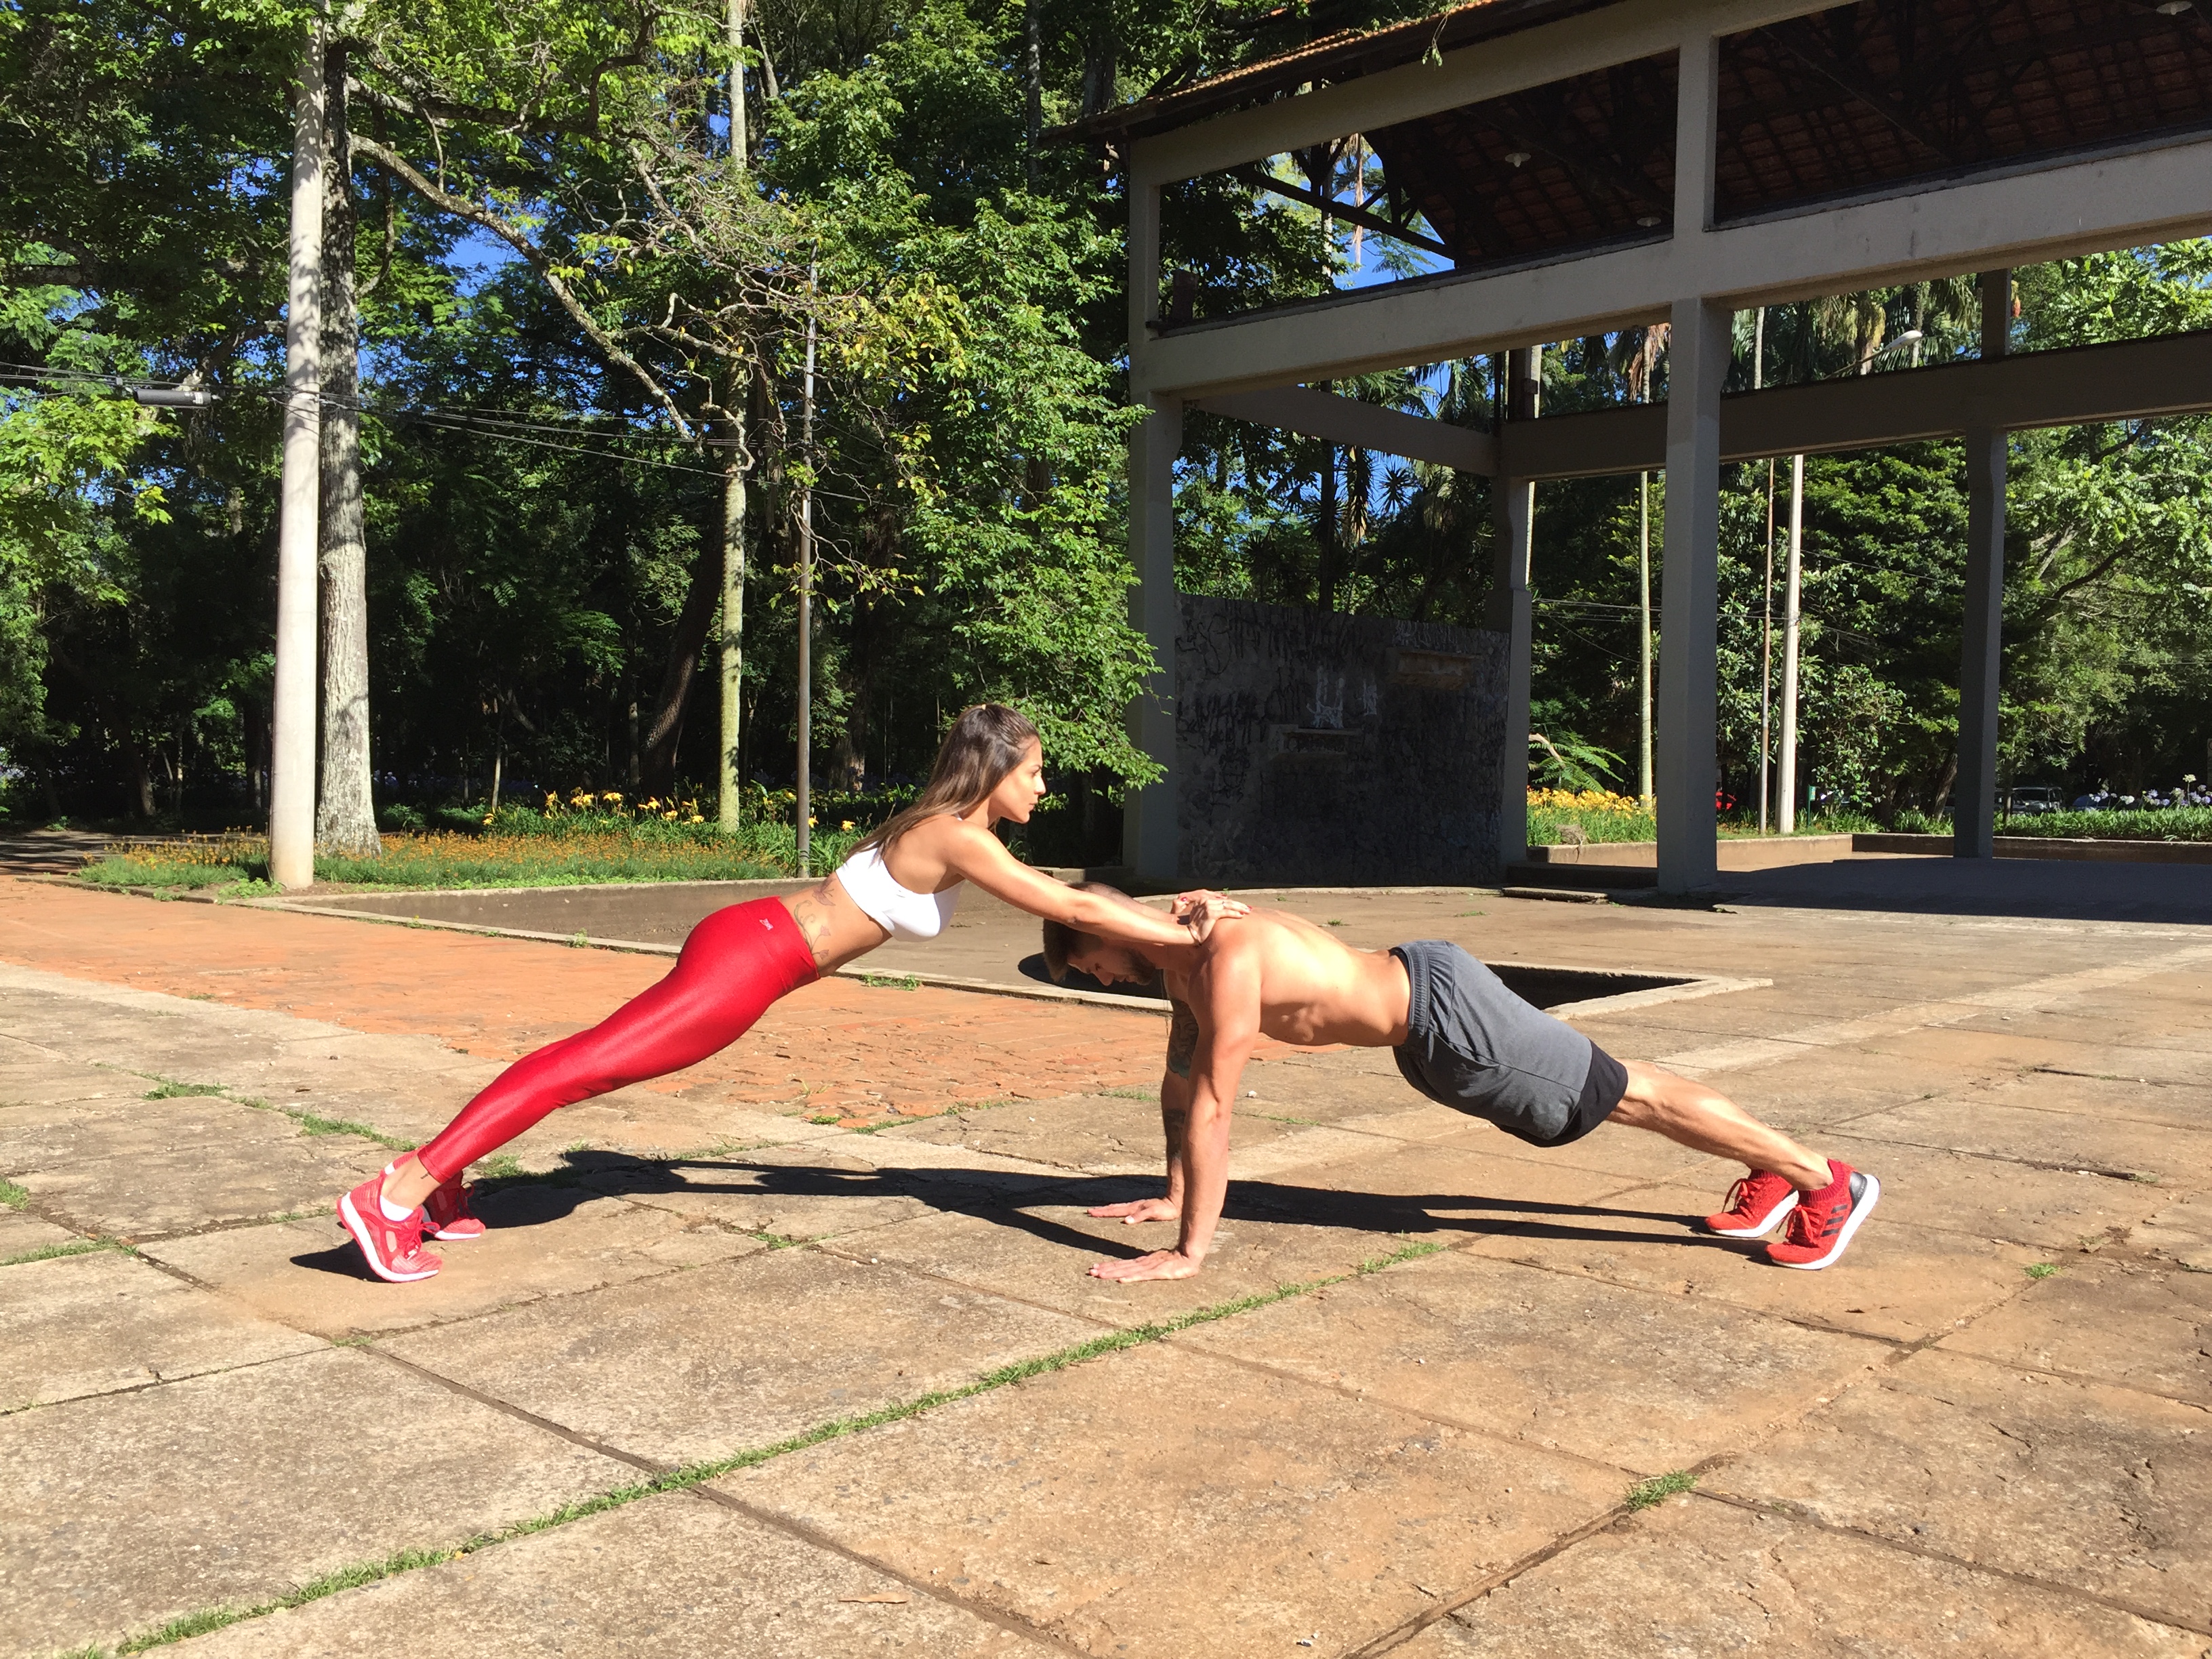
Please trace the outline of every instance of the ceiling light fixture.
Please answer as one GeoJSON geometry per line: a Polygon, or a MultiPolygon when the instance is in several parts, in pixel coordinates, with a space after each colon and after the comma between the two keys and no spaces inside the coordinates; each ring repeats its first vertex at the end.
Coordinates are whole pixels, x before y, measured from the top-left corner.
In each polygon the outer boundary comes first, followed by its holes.
{"type": "Polygon", "coordinates": [[[2165,0],[2156,7],[2159,14],[2171,17],[2180,15],[2194,9],[2194,0],[2165,0]]]}
{"type": "Polygon", "coordinates": [[[1656,214],[1646,214],[1638,216],[1636,222],[1639,228],[1649,228],[1659,227],[1662,222],[1662,216],[1656,214]]]}
{"type": "Polygon", "coordinates": [[[1504,158],[1508,164],[1516,169],[1522,168],[1532,159],[1531,153],[1525,150],[1516,150],[1507,154],[1504,158]]]}

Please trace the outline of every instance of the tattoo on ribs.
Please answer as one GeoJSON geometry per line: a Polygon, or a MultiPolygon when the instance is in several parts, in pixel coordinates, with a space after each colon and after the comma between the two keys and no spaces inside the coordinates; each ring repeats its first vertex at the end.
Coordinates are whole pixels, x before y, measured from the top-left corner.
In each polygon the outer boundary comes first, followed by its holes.
{"type": "Polygon", "coordinates": [[[1200,1036],[1200,1028],[1194,1014],[1188,1005],[1177,1000],[1171,1003],[1173,1010],[1167,1057],[1168,1069],[1176,1075],[1188,1079],[1200,1036]]]}

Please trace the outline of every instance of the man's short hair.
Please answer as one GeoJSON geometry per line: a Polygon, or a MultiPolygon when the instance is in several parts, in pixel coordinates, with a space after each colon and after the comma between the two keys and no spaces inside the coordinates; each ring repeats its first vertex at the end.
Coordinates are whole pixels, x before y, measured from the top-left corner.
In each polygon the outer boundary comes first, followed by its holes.
{"type": "MultiPolygon", "coordinates": [[[[1100,936],[1085,932],[1070,924],[1046,918],[1042,924],[1042,953],[1047,969],[1054,982],[1063,982],[1068,972],[1068,957],[1097,948],[1104,942],[1100,936]]],[[[1071,884],[1078,890],[1109,896],[1133,905],[1136,902],[1124,891],[1103,882],[1087,881],[1071,884]]]]}

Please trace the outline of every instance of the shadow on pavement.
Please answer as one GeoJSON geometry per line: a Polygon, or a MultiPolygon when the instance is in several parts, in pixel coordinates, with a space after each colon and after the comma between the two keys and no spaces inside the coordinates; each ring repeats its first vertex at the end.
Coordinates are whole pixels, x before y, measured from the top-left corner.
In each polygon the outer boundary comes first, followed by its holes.
{"type": "MultiPolygon", "coordinates": [[[[478,1208],[493,1228],[538,1225],[561,1219],[598,1197],[685,1193],[790,1198],[913,1198],[943,1213],[968,1214],[1079,1252],[1134,1258],[1160,1246],[1156,1235],[1142,1242],[1099,1236],[1037,1211],[1109,1205],[1157,1194],[1158,1178],[1116,1175],[1012,1175],[1003,1170],[960,1168],[854,1170],[733,1158],[647,1158],[622,1153],[592,1152],[569,1155],[569,1168],[544,1176],[480,1182],[478,1208]]],[[[1223,1219],[1301,1224],[1382,1235],[1443,1233],[1595,1242],[1680,1244],[1747,1255],[1761,1242],[1720,1239],[1687,1231],[1697,1218],[1682,1214],[1468,1194],[1373,1194],[1261,1180],[1231,1182],[1223,1219]],[[1628,1229],[1601,1222],[1652,1223],[1657,1230],[1628,1229]]],[[[357,1278],[367,1275],[350,1243],[292,1257],[295,1266],[357,1278]]]]}
{"type": "Polygon", "coordinates": [[[1725,901],[1741,905],[2060,920],[2212,924],[2212,866],[2007,859],[1986,860],[1905,857],[1856,859],[1722,874],[1717,885],[1725,901]]]}

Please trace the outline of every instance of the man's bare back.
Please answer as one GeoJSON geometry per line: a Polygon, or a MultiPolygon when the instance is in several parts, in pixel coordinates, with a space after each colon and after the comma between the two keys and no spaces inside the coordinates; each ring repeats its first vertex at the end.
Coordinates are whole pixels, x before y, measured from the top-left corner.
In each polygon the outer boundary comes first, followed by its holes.
{"type": "Polygon", "coordinates": [[[1285,911],[1255,908],[1235,930],[1224,930],[1213,950],[1191,953],[1188,961],[1162,965],[1170,999],[1194,1011],[1224,1014],[1249,1000],[1249,981],[1257,980],[1258,1031],[1296,1046],[1392,1047],[1404,1041],[1410,990],[1404,966],[1389,953],[1352,950],[1322,927],[1285,911]]]}

